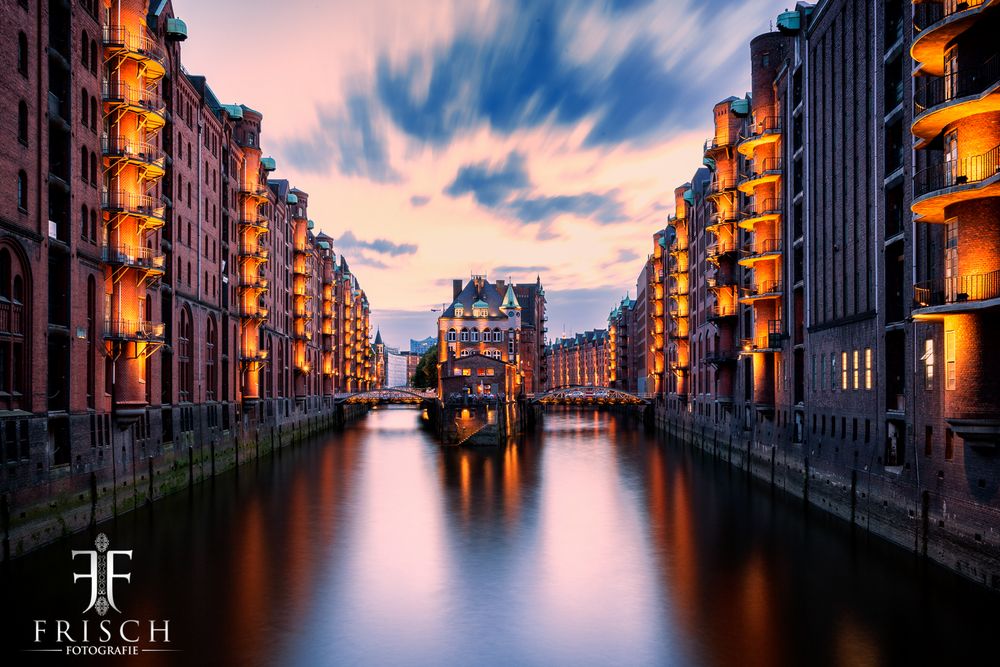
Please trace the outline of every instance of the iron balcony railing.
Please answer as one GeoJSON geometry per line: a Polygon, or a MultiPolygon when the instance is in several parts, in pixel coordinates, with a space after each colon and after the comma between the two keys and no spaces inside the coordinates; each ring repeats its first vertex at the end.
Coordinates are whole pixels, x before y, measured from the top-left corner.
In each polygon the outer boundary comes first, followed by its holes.
{"type": "Polygon", "coordinates": [[[703,148],[703,152],[730,145],[734,142],[734,138],[723,136],[717,136],[717,135],[708,138],[705,142],[703,148]]]}
{"type": "Polygon", "coordinates": [[[965,275],[942,278],[922,282],[914,285],[914,308],[920,308],[1000,298],[1000,269],[983,274],[965,275]]]}
{"type": "Polygon", "coordinates": [[[109,210],[116,210],[138,215],[163,219],[165,211],[165,204],[161,199],[148,195],[122,191],[102,191],[102,207],[109,210]]]}
{"type": "Polygon", "coordinates": [[[958,70],[941,76],[929,76],[921,77],[920,85],[915,89],[915,116],[937,106],[962,98],[979,95],[1000,82],[1000,57],[993,55],[983,65],[970,67],[960,66],[958,70]]]}
{"type": "Polygon", "coordinates": [[[720,258],[735,252],[737,247],[731,242],[727,243],[715,243],[711,244],[706,247],[706,257],[710,259],[715,259],[720,258]]]}
{"type": "Polygon", "coordinates": [[[165,329],[164,323],[141,320],[107,319],[104,326],[105,337],[110,339],[163,341],[165,329]]]}
{"type": "Polygon", "coordinates": [[[737,315],[737,310],[735,305],[725,304],[720,304],[716,303],[709,307],[707,315],[708,319],[713,320],[734,317],[737,315]]]}
{"type": "Polygon", "coordinates": [[[148,247],[122,245],[118,246],[103,245],[102,250],[102,259],[105,263],[138,267],[150,270],[163,271],[165,267],[165,256],[148,247]]]}
{"type": "Polygon", "coordinates": [[[742,180],[746,181],[755,179],[768,174],[780,172],[782,168],[782,159],[779,157],[770,157],[756,160],[749,165],[747,170],[742,174],[742,180]]]}
{"type": "Polygon", "coordinates": [[[780,252],[782,249],[782,240],[779,238],[770,238],[768,239],[758,239],[747,246],[745,251],[748,256],[762,255],[767,254],[780,252]]]}
{"type": "Polygon", "coordinates": [[[144,88],[136,87],[120,81],[111,81],[103,78],[101,85],[102,100],[106,102],[117,102],[139,107],[158,112],[162,107],[156,88],[144,88]]]}
{"type": "Polygon", "coordinates": [[[1000,174],[1000,143],[981,155],[970,156],[957,160],[946,161],[926,168],[917,173],[914,179],[915,196],[919,197],[942,189],[984,181],[1000,174]]]}
{"type": "Polygon", "coordinates": [[[123,157],[148,163],[163,166],[165,159],[163,152],[155,145],[147,142],[143,142],[118,136],[113,137],[105,135],[101,139],[102,154],[106,156],[123,157]]]}
{"type": "Polygon", "coordinates": [[[986,0],[926,0],[920,3],[914,3],[913,7],[914,13],[913,25],[915,34],[931,28],[937,23],[957,13],[980,7],[986,0]]]}
{"type": "Polygon", "coordinates": [[[707,277],[705,280],[707,287],[711,289],[734,287],[737,283],[735,277],[724,275],[720,276],[707,277]]]}
{"type": "Polygon", "coordinates": [[[757,136],[781,131],[781,116],[764,116],[751,122],[747,128],[747,133],[741,138],[744,140],[751,139],[757,136]]]}
{"type": "Polygon", "coordinates": [[[750,296],[756,296],[768,294],[782,293],[782,284],[780,280],[764,280],[756,283],[747,289],[750,296]]]}
{"type": "Polygon", "coordinates": [[[166,63],[166,54],[159,42],[148,35],[143,33],[135,33],[121,26],[105,25],[102,30],[102,42],[105,47],[113,48],[118,47],[154,60],[162,65],[166,63]]]}
{"type": "Polygon", "coordinates": [[[735,362],[739,356],[739,350],[732,348],[728,348],[724,349],[718,349],[709,351],[706,355],[705,358],[706,363],[714,365],[725,363],[735,362]]]}
{"type": "Polygon", "coordinates": [[[239,247],[239,254],[244,257],[249,257],[267,261],[269,254],[268,248],[261,245],[253,245],[241,243],[239,247]]]}
{"type": "Polygon", "coordinates": [[[749,202],[744,210],[746,217],[756,217],[760,216],[780,213],[781,209],[781,199],[776,197],[760,199],[753,198],[749,202]]]}
{"type": "Polygon", "coordinates": [[[708,195],[721,193],[736,188],[738,181],[736,178],[724,176],[720,177],[717,176],[712,178],[708,195]]]}

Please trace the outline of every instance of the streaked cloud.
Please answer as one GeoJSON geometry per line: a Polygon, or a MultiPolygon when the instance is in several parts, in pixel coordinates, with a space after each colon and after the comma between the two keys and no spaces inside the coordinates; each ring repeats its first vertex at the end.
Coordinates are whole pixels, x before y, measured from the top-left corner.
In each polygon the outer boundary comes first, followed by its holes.
{"type": "Polygon", "coordinates": [[[362,249],[389,256],[410,255],[417,252],[418,246],[412,243],[397,243],[384,238],[376,238],[370,241],[357,238],[351,230],[347,230],[335,239],[335,244],[342,249],[362,249]]]}

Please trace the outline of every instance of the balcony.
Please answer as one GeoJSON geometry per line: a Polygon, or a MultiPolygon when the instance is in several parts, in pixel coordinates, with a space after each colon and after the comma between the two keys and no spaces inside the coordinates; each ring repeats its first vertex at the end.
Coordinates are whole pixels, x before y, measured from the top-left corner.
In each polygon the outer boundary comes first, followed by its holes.
{"type": "Polygon", "coordinates": [[[130,246],[112,246],[104,245],[102,249],[102,261],[111,266],[133,268],[156,274],[163,274],[165,270],[165,255],[155,252],[151,248],[130,246]]]}
{"type": "Polygon", "coordinates": [[[102,44],[106,52],[138,62],[144,77],[151,80],[158,80],[166,74],[166,53],[157,40],[148,35],[144,31],[139,33],[133,32],[121,26],[105,25],[102,31],[102,44]]]}
{"type": "Polygon", "coordinates": [[[23,336],[25,331],[24,305],[20,303],[9,301],[5,299],[0,299],[0,332],[23,336]]]}
{"type": "Polygon", "coordinates": [[[716,175],[712,180],[708,191],[705,198],[711,201],[717,201],[721,198],[728,196],[735,197],[735,192],[737,185],[737,179],[733,177],[720,177],[716,175]]]}
{"type": "Polygon", "coordinates": [[[723,229],[728,227],[730,228],[738,222],[739,217],[735,211],[719,212],[717,211],[710,214],[708,222],[705,226],[705,230],[716,234],[723,229]]]}
{"type": "Polygon", "coordinates": [[[781,134],[781,118],[777,116],[766,116],[752,122],[748,128],[748,132],[737,145],[738,152],[751,159],[756,148],[765,144],[777,142],[781,134]]]}
{"type": "Polygon", "coordinates": [[[921,70],[928,74],[937,75],[943,74],[944,53],[954,39],[970,27],[986,9],[1000,4],[998,0],[926,0],[920,3],[914,3],[914,36],[910,51],[912,59],[921,64],[921,70]]]}
{"type": "Polygon", "coordinates": [[[744,173],[738,185],[738,189],[745,194],[752,195],[758,186],[774,183],[780,179],[782,171],[782,161],[780,157],[770,157],[756,160],[752,164],[749,171],[744,173]]]}
{"type": "Polygon", "coordinates": [[[140,342],[144,341],[153,342],[162,342],[164,337],[165,325],[162,323],[138,320],[105,319],[104,338],[109,340],[130,341],[140,342]]]}
{"type": "Polygon", "coordinates": [[[726,151],[734,145],[734,138],[726,136],[720,136],[716,135],[708,138],[705,142],[703,148],[703,154],[707,156],[713,155],[719,152],[726,151]]]}
{"type": "Polygon", "coordinates": [[[736,305],[715,303],[709,308],[707,314],[707,319],[711,322],[720,322],[724,320],[735,319],[738,314],[736,305]]]}
{"type": "Polygon", "coordinates": [[[242,289],[246,291],[262,292],[268,290],[269,284],[267,279],[261,276],[257,276],[241,280],[239,286],[242,289]]]}
{"type": "Polygon", "coordinates": [[[239,249],[239,254],[242,259],[248,259],[260,261],[266,261],[269,256],[269,252],[267,248],[260,245],[240,244],[239,249]]]}
{"type": "Polygon", "coordinates": [[[266,306],[258,306],[257,308],[252,310],[245,307],[241,310],[241,316],[242,318],[257,322],[262,322],[268,319],[269,312],[266,306]]]}
{"type": "Polygon", "coordinates": [[[781,216],[782,210],[782,200],[779,196],[770,198],[760,199],[755,198],[749,202],[743,213],[743,217],[740,221],[739,226],[752,232],[756,223],[775,221],[781,216]]]}
{"type": "Polygon", "coordinates": [[[251,370],[260,370],[266,364],[269,357],[269,350],[257,350],[257,351],[245,354],[241,354],[240,358],[240,362],[251,370]]]}
{"type": "Polygon", "coordinates": [[[739,350],[733,348],[729,349],[720,349],[709,351],[705,357],[705,362],[712,365],[717,366],[736,362],[739,356],[739,350]]]}
{"type": "Polygon", "coordinates": [[[746,289],[746,294],[740,298],[741,302],[761,301],[766,300],[780,298],[783,292],[783,286],[780,280],[763,280],[746,289]]]}
{"type": "Polygon", "coordinates": [[[269,193],[269,188],[265,185],[257,183],[251,183],[247,184],[241,184],[238,191],[239,195],[249,199],[255,199],[262,203],[268,199],[269,193]]]}
{"type": "Polygon", "coordinates": [[[121,162],[138,166],[142,172],[143,179],[154,180],[163,176],[165,172],[165,156],[155,145],[145,142],[136,141],[122,137],[115,137],[103,136],[101,142],[103,156],[108,159],[110,163],[121,162]]]}
{"type": "Polygon", "coordinates": [[[948,206],[959,202],[1000,195],[1000,143],[988,151],[980,155],[966,157],[956,161],[947,161],[927,168],[917,173],[914,178],[914,190],[915,198],[912,204],[912,210],[919,221],[944,223],[945,219],[945,211],[948,206]]]}
{"type": "Polygon", "coordinates": [[[102,101],[109,109],[116,108],[123,108],[142,117],[145,128],[149,131],[155,131],[161,129],[166,123],[166,113],[155,88],[140,88],[118,81],[113,82],[105,79],[101,83],[101,91],[102,101]]]}
{"type": "Polygon", "coordinates": [[[142,219],[144,227],[152,229],[162,227],[165,223],[165,205],[161,199],[148,195],[122,191],[102,191],[102,208],[110,213],[132,216],[142,219]]]}
{"type": "Polygon", "coordinates": [[[242,219],[238,223],[244,227],[259,233],[266,233],[269,229],[269,221],[266,217],[260,216],[253,216],[253,217],[242,219]]]}
{"type": "Polygon", "coordinates": [[[727,289],[735,287],[737,284],[736,279],[732,276],[725,275],[721,276],[706,277],[705,282],[708,289],[713,290],[727,289]]]}
{"type": "Polygon", "coordinates": [[[769,239],[758,239],[745,251],[746,255],[738,260],[739,264],[745,266],[751,266],[759,261],[777,259],[781,257],[782,249],[782,239],[774,238],[769,239]]]}
{"type": "Polygon", "coordinates": [[[715,243],[711,244],[706,247],[706,257],[707,261],[717,264],[721,260],[732,257],[736,252],[735,244],[731,241],[721,243],[715,243]]]}
{"type": "Polygon", "coordinates": [[[914,319],[925,319],[936,314],[970,312],[1000,306],[1000,269],[983,274],[957,276],[926,281],[914,285],[914,319]]]}
{"type": "Polygon", "coordinates": [[[949,124],[966,117],[986,112],[1000,111],[1000,57],[995,55],[978,67],[965,67],[960,65],[957,71],[941,76],[927,76],[917,79],[915,83],[914,119],[911,132],[920,140],[915,147],[922,148],[939,135],[949,124]]]}

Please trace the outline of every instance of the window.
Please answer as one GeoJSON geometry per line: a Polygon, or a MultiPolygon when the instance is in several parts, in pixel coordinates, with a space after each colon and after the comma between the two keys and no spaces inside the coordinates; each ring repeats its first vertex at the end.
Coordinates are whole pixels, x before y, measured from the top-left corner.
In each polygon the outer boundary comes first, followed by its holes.
{"type": "Polygon", "coordinates": [[[944,333],[945,376],[945,390],[955,390],[957,385],[956,364],[956,331],[947,329],[944,333]]]}
{"type": "Polygon", "coordinates": [[[460,333],[460,341],[463,342],[468,342],[469,338],[469,333],[467,329],[463,328],[460,333]]]}
{"type": "Polygon", "coordinates": [[[88,157],[88,152],[86,147],[82,146],[81,148],[80,165],[80,169],[81,179],[85,184],[88,180],[88,168],[89,164],[88,157]]]}
{"type": "Polygon", "coordinates": [[[17,69],[22,76],[27,77],[28,73],[28,53],[27,36],[23,31],[18,33],[17,69]]]}
{"type": "Polygon", "coordinates": [[[90,155],[90,181],[92,185],[96,186],[98,174],[96,153],[92,152],[90,155]]]}
{"type": "Polygon", "coordinates": [[[872,374],[872,352],[871,348],[865,348],[865,390],[871,390],[873,381],[872,374]]]}
{"type": "Polygon", "coordinates": [[[841,356],[841,390],[848,390],[848,353],[844,351],[841,356]]]}
{"type": "Polygon", "coordinates": [[[206,393],[205,397],[207,401],[212,401],[216,400],[217,375],[217,364],[216,366],[218,344],[214,317],[210,316],[207,322],[206,337],[206,393]]]}
{"type": "Polygon", "coordinates": [[[945,435],[945,454],[944,456],[945,460],[952,460],[954,456],[954,434],[951,428],[946,428],[945,435]]]}
{"type": "Polygon", "coordinates": [[[471,338],[471,342],[478,342],[479,340],[479,331],[475,329],[473,329],[470,333],[471,338]]]}
{"type": "Polygon", "coordinates": [[[28,111],[26,103],[22,100],[19,104],[18,109],[18,138],[19,142],[26,146],[28,145],[28,111]]]}
{"type": "Polygon", "coordinates": [[[830,352],[830,375],[829,380],[830,386],[830,390],[833,391],[836,389],[836,360],[835,353],[830,352]]]}
{"type": "Polygon", "coordinates": [[[20,258],[19,254],[6,245],[0,247],[0,409],[9,410],[31,408],[24,397],[28,395],[26,369],[31,368],[30,346],[26,344],[27,334],[26,323],[30,322],[30,312],[27,298],[29,284],[27,266],[20,258]]]}
{"type": "Polygon", "coordinates": [[[446,335],[446,341],[450,342],[454,342],[456,339],[456,331],[453,329],[449,329],[446,335]]]}
{"type": "Polygon", "coordinates": [[[924,352],[921,359],[924,363],[924,371],[925,389],[929,390],[933,389],[934,371],[934,342],[932,338],[925,339],[924,352]]]}
{"type": "Polygon", "coordinates": [[[471,369],[467,368],[463,369],[462,370],[462,375],[465,376],[471,376],[471,369]]]}
{"type": "Polygon", "coordinates": [[[17,191],[17,203],[18,207],[21,212],[27,212],[27,176],[25,171],[21,170],[18,174],[17,191]]]}
{"type": "Polygon", "coordinates": [[[859,375],[860,371],[859,364],[859,351],[855,348],[852,355],[852,369],[853,389],[855,390],[859,389],[859,375]]]}
{"type": "Polygon", "coordinates": [[[191,314],[187,307],[182,307],[180,315],[180,327],[178,339],[178,358],[179,394],[178,398],[180,402],[192,402],[193,378],[193,366],[191,354],[191,344],[193,337],[193,326],[191,314]]]}
{"type": "Polygon", "coordinates": [[[81,238],[86,239],[88,238],[89,220],[88,206],[82,204],[81,209],[81,238]]]}
{"type": "Polygon", "coordinates": [[[81,89],[81,124],[86,128],[89,124],[89,115],[88,94],[86,89],[81,89]]]}
{"type": "Polygon", "coordinates": [[[89,68],[89,38],[87,32],[83,30],[81,40],[81,62],[85,67],[89,68]]]}

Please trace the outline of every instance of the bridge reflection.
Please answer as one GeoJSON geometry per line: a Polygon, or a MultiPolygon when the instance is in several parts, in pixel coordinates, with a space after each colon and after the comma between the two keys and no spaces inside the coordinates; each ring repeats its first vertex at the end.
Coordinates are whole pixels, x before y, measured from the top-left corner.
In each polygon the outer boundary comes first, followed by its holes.
{"type": "Polygon", "coordinates": [[[529,400],[533,403],[544,405],[629,405],[644,406],[650,404],[652,395],[635,394],[612,388],[596,386],[568,386],[553,389],[543,393],[533,395],[529,400]]]}

